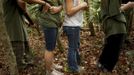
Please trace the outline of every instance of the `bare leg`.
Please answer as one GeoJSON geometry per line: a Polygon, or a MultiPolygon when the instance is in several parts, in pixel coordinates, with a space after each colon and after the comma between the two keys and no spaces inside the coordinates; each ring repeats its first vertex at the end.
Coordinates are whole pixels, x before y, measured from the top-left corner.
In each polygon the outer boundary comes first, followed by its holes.
{"type": "Polygon", "coordinates": [[[49,51],[45,50],[44,56],[45,62],[45,69],[50,73],[52,70],[53,59],[54,59],[53,51],[49,51]]]}

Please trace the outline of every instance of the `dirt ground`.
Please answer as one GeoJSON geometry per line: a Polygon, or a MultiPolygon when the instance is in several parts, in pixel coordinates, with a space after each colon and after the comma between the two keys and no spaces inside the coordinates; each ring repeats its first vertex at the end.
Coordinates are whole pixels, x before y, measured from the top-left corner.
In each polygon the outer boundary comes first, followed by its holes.
{"type": "MultiPolygon", "coordinates": [[[[82,62],[81,66],[82,65],[84,67],[85,71],[81,74],[79,75],[103,75],[96,67],[96,63],[101,52],[104,42],[104,35],[102,31],[98,31],[96,32],[96,36],[90,36],[90,32],[88,31],[81,31],[81,44],[80,51],[82,62]]],[[[43,34],[42,36],[38,36],[37,32],[34,30],[31,32],[29,32],[29,38],[30,46],[31,46],[34,57],[34,62],[35,66],[30,66],[26,68],[22,72],[21,74],[24,75],[45,75],[45,69],[44,64],[43,55],[45,48],[44,49],[45,45],[44,43],[43,34]]],[[[120,56],[119,60],[114,70],[113,71],[112,75],[133,75],[134,73],[134,45],[134,29],[132,29],[130,37],[130,43],[127,45],[123,45],[123,47],[120,56]],[[132,53],[133,51],[133,55],[132,53]]],[[[64,51],[62,52],[57,48],[56,47],[55,54],[55,64],[58,64],[64,67],[67,65],[67,37],[65,35],[61,35],[61,39],[63,47],[64,47],[64,51]]],[[[61,72],[62,71],[66,75],[73,75],[75,74],[71,74],[65,73],[62,68],[61,72]]],[[[106,75],[108,74],[103,74],[106,75]]]]}

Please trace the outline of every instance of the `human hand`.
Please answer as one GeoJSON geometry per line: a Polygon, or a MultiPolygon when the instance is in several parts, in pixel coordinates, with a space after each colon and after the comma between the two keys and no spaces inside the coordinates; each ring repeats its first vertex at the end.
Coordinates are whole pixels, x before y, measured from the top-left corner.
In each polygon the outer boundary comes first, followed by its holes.
{"type": "Polygon", "coordinates": [[[51,7],[51,5],[47,3],[43,6],[43,10],[41,11],[45,12],[49,12],[48,11],[51,7]]]}
{"type": "Polygon", "coordinates": [[[86,9],[88,6],[86,2],[82,2],[80,5],[82,9],[86,9]]]}
{"type": "Polygon", "coordinates": [[[134,2],[128,2],[127,4],[123,4],[120,8],[121,11],[127,11],[129,9],[134,8],[134,2]]]}
{"type": "Polygon", "coordinates": [[[50,12],[53,14],[60,12],[61,8],[61,6],[53,6],[50,8],[50,12]]]}
{"type": "Polygon", "coordinates": [[[127,5],[128,3],[129,7],[134,8],[134,2],[128,2],[127,5]]]}
{"type": "Polygon", "coordinates": [[[28,24],[28,27],[36,28],[37,26],[34,22],[30,22],[25,19],[24,21],[26,24],[27,26],[28,24]]]}

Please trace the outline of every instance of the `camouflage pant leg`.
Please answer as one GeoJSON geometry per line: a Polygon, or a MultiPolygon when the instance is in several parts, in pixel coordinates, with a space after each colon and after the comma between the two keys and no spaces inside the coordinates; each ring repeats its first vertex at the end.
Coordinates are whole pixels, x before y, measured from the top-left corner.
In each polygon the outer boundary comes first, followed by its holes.
{"type": "Polygon", "coordinates": [[[16,57],[17,65],[18,69],[19,69],[23,68],[24,64],[23,61],[24,57],[24,53],[25,47],[24,46],[24,42],[20,41],[12,41],[11,44],[12,42],[12,47],[15,55],[16,57]]]}
{"type": "Polygon", "coordinates": [[[31,63],[33,58],[33,55],[31,49],[30,49],[28,41],[25,41],[24,44],[25,48],[24,53],[24,58],[26,63],[31,63]]]}

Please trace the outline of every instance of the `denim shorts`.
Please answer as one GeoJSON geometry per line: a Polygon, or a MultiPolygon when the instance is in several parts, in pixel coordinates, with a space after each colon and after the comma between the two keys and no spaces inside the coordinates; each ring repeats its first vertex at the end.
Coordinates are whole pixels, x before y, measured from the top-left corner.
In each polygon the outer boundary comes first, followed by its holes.
{"type": "Polygon", "coordinates": [[[43,32],[44,30],[44,36],[46,44],[46,49],[49,51],[53,51],[55,49],[57,36],[58,30],[58,28],[44,28],[43,32]]]}

